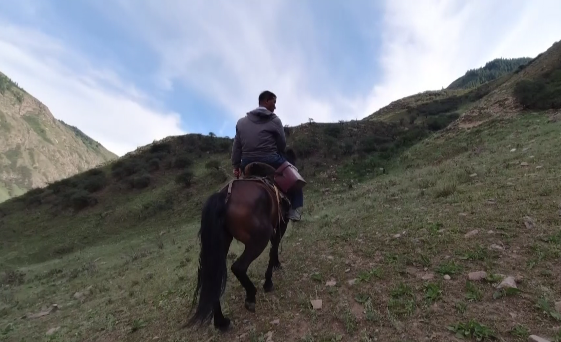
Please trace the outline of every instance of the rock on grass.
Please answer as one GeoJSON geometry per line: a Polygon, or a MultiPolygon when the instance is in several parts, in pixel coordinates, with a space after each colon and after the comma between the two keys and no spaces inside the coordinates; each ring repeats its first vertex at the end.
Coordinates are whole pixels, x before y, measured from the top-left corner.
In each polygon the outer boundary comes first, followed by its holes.
{"type": "Polygon", "coordinates": [[[316,299],[318,300],[311,300],[312,308],[315,310],[321,310],[322,308],[322,300],[320,299],[316,299]]]}
{"type": "Polygon", "coordinates": [[[468,279],[472,281],[480,281],[486,278],[487,277],[487,273],[484,271],[475,271],[477,272],[472,272],[468,274],[468,279]]]}

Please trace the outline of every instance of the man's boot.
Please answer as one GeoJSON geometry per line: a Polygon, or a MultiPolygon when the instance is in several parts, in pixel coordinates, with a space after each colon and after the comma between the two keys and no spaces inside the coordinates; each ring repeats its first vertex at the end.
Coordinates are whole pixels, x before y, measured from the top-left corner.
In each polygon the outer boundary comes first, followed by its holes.
{"type": "Polygon", "coordinates": [[[301,219],[301,217],[302,207],[301,207],[294,209],[292,208],[290,209],[288,214],[288,218],[293,221],[300,221],[301,219]]]}

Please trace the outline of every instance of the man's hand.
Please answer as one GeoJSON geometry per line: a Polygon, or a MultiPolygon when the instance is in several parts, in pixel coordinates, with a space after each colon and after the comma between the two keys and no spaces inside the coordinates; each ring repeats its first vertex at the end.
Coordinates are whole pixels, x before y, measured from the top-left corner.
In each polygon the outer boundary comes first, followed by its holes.
{"type": "Polygon", "coordinates": [[[235,168],[233,171],[234,176],[237,178],[239,178],[240,174],[240,170],[239,168],[235,168]]]}

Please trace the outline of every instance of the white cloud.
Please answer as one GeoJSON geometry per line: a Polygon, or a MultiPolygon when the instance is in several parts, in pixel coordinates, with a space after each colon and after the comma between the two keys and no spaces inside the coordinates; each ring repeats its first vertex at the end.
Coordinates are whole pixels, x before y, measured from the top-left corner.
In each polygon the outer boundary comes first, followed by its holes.
{"type": "Polygon", "coordinates": [[[365,103],[364,107],[369,108],[371,113],[392,101],[427,90],[437,90],[447,86],[469,69],[478,67],[495,58],[533,57],[549,48],[555,41],[560,39],[561,25],[561,9],[558,0],[514,1],[507,2],[495,0],[453,1],[394,1],[388,0],[385,7],[383,40],[381,61],[384,72],[383,81],[375,85],[365,103]]]}
{"type": "MultiPolygon", "coordinates": [[[[551,45],[561,30],[557,0],[517,1],[480,0],[468,1],[384,1],[381,25],[371,22],[380,17],[377,6],[365,2],[358,6],[354,2],[345,10],[357,18],[359,27],[373,31],[375,26],[382,26],[380,32],[359,32],[355,34],[372,37],[374,46],[378,33],[383,37],[379,55],[370,57],[379,60],[381,67],[381,80],[368,89],[357,89],[354,97],[343,96],[342,91],[348,84],[339,84],[330,77],[324,55],[329,52],[320,44],[330,40],[324,32],[318,32],[318,20],[323,20],[318,11],[313,14],[299,1],[235,2],[225,0],[161,1],[120,0],[119,4],[124,13],[110,8],[117,21],[125,17],[131,30],[146,38],[152,48],[162,58],[158,78],[162,86],[171,89],[176,81],[186,84],[209,101],[218,102],[235,119],[256,105],[257,94],[264,89],[274,90],[279,97],[277,111],[285,123],[298,124],[312,117],[317,121],[362,118],[394,100],[423,91],[445,87],[470,68],[475,68],[496,57],[534,56],[551,45]]],[[[365,78],[372,72],[365,70],[365,78]]]]}
{"type": "MultiPolygon", "coordinates": [[[[265,89],[273,90],[279,97],[277,112],[285,124],[299,124],[311,118],[319,122],[361,118],[397,99],[423,91],[445,87],[470,68],[478,67],[497,57],[534,56],[550,47],[561,30],[561,8],[556,0],[515,0],[507,2],[495,0],[451,1],[386,1],[380,6],[368,1],[349,2],[338,8],[361,32],[341,33],[350,28],[333,26],[324,32],[330,19],[319,9],[297,0],[250,1],[210,0],[179,1],[117,0],[112,7],[93,1],[89,4],[109,18],[138,41],[143,41],[148,49],[147,54],[156,56],[158,63],[154,81],[169,92],[178,83],[187,86],[192,95],[221,106],[229,117],[222,126],[208,129],[219,133],[232,130],[235,120],[256,106],[258,93],[265,89]],[[354,60],[356,51],[337,50],[329,35],[335,32],[350,39],[355,35],[372,39],[371,53],[372,65],[378,62],[380,74],[367,87],[337,82],[326,54],[341,53],[343,66],[354,60]]],[[[162,137],[181,133],[179,115],[168,112],[152,97],[146,95],[112,69],[90,63],[85,55],[52,38],[17,27],[2,25],[0,32],[0,61],[2,70],[50,107],[54,115],[78,127],[110,149],[120,154],[162,137]]],[[[366,66],[362,78],[372,77],[373,71],[366,66]]]]}
{"type": "Polygon", "coordinates": [[[157,78],[161,86],[170,90],[174,81],[189,87],[208,101],[219,103],[234,120],[257,106],[257,96],[262,90],[269,89],[278,95],[278,113],[284,124],[299,124],[311,117],[318,121],[335,120],[347,107],[346,100],[337,100],[335,89],[337,85],[315,84],[315,77],[320,73],[329,74],[329,69],[323,69],[322,51],[317,50],[316,33],[311,13],[300,2],[290,1],[244,2],[195,0],[187,2],[164,0],[157,2],[149,1],[125,0],[119,2],[124,14],[113,7],[105,13],[119,21],[126,16],[130,30],[140,37],[144,37],[155,52],[160,55],[161,63],[157,78]]]}
{"type": "Polygon", "coordinates": [[[55,117],[75,126],[116,154],[122,155],[138,147],[170,135],[185,134],[180,127],[180,118],[178,114],[151,108],[147,104],[153,101],[133,86],[120,79],[117,75],[109,70],[91,66],[87,59],[57,40],[42,33],[0,22],[0,62],[1,70],[49,108],[55,117]]]}

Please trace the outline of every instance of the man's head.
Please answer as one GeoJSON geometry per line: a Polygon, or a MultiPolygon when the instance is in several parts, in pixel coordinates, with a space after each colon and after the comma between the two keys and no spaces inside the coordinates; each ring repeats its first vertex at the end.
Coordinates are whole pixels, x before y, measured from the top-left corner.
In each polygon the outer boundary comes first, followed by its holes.
{"type": "Polygon", "coordinates": [[[263,91],[259,96],[259,105],[266,108],[267,109],[273,113],[276,108],[276,95],[273,93],[269,91],[263,91]]]}

